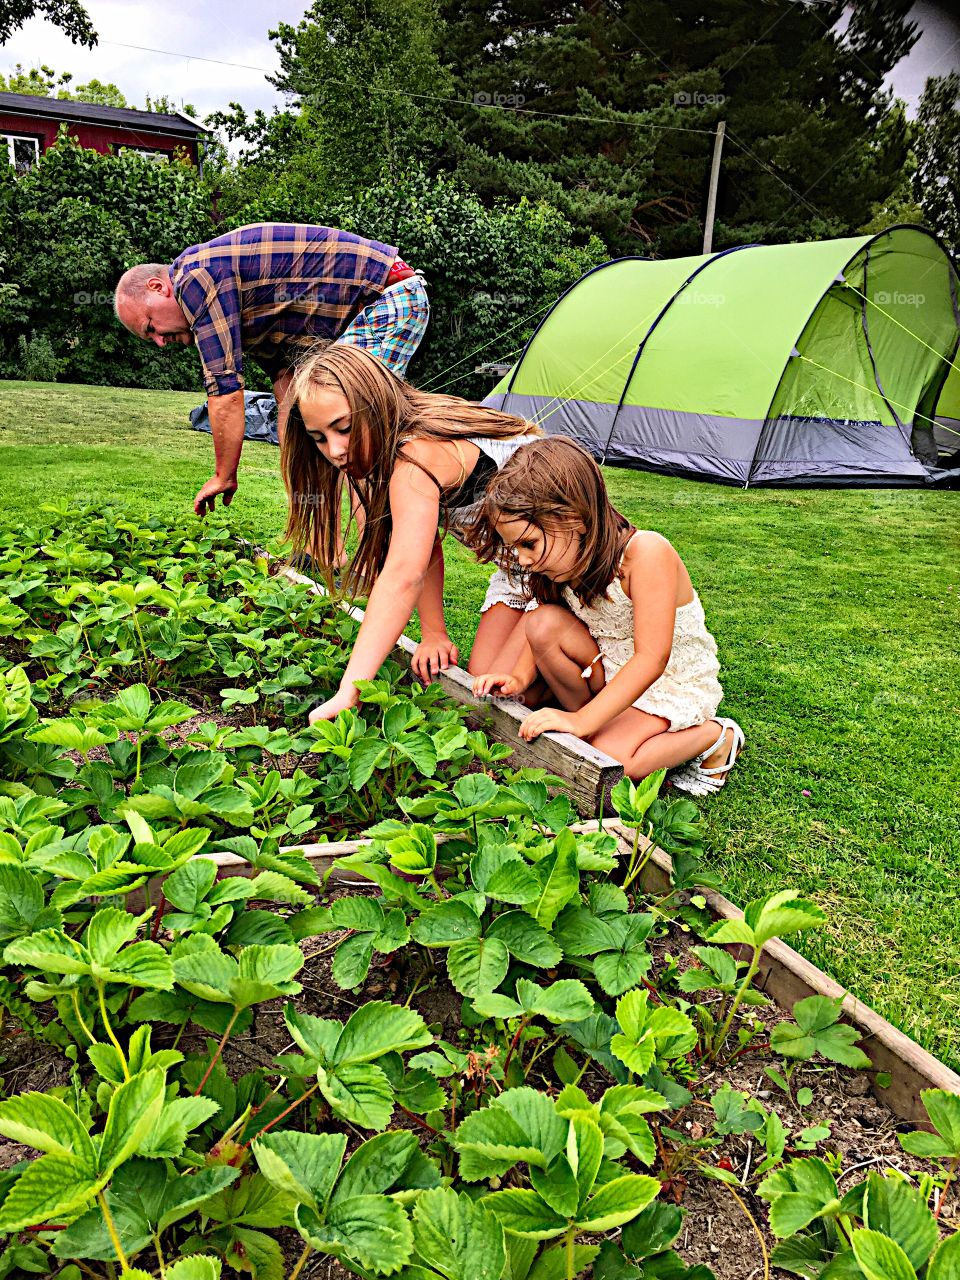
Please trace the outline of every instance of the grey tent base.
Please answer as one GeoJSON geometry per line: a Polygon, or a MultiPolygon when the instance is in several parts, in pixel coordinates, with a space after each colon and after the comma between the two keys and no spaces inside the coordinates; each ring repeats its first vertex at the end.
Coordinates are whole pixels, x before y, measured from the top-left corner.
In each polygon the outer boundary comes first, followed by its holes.
{"type": "Polygon", "coordinates": [[[789,458],[768,457],[764,446],[769,424],[760,419],[750,420],[656,408],[494,391],[482,402],[487,406],[537,422],[548,434],[566,434],[581,443],[601,463],[697,480],[745,487],[955,487],[960,485],[960,472],[943,465],[926,465],[915,455],[899,430],[878,422],[842,422],[786,416],[777,420],[778,431],[790,441],[789,458]],[[809,432],[810,424],[830,427],[829,435],[809,432]]]}
{"type": "MultiPolygon", "coordinates": [[[[275,397],[271,393],[259,392],[244,392],[245,439],[258,441],[279,446],[277,422],[277,406],[275,397]]],[[[190,422],[193,429],[210,433],[211,429],[207,402],[190,411],[190,422]]]]}

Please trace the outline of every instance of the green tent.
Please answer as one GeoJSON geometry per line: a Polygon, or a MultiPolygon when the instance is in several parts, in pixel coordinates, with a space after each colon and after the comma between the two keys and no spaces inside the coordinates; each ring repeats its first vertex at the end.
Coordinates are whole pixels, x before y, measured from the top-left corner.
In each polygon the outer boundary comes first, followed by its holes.
{"type": "Polygon", "coordinates": [[[484,403],[536,420],[550,433],[571,436],[609,464],[747,485],[921,485],[950,478],[938,464],[933,419],[960,337],[957,272],[935,235],[920,227],[898,226],[875,235],[808,243],[740,247],[702,257],[662,260],[623,258],[595,267],[563,294],[541,321],[516,364],[484,403]]]}
{"type": "Polygon", "coordinates": [[[938,447],[940,466],[960,467],[960,354],[954,360],[937,404],[934,435],[938,447]]]}

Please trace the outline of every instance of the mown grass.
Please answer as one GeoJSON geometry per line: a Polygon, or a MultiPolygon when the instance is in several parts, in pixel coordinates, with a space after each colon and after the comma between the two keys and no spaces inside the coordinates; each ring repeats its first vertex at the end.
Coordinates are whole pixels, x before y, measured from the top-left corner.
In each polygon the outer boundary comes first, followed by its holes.
{"type": "MultiPolygon", "coordinates": [[[[829,912],[829,926],[798,941],[803,952],[950,1065],[960,1066],[960,658],[957,645],[960,586],[956,492],[736,490],[625,471],[607,473],[613,500],[637,526],[663,531],[684,556],[721,649],[726,712],[743,723],[749,745],[727,789],[701,805],[717,869],[737,902],[789,885],[814,898],[829,912]]],[[[190,519],[192,495],[211,472],[212,444],[186,424],[197,395],[0,382],[0,520],[30,520],[44,501],[65,498],[190,519]]],[[[269,540],[281,529],[285,510],[275,448],[247,443],[234,512],[253,523],[259,536],[269,540]]],[[[484,589],[486,573],[452,545],[447,576],[450,630],[466,656],[484,589]]]]}

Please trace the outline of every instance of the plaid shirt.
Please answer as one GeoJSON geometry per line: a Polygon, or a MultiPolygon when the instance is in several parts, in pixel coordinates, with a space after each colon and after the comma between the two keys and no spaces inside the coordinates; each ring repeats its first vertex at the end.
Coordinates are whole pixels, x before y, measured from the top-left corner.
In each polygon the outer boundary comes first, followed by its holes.
{"type": "Polygon", "coordinates": [[[361,309],[380,295],[397,253],[396,248],[337,229],[300,224],[262,223],[246,226],[184,251],[169,268],[175,295],[191,327],[203,367],[205,387],[209,395],[224,395],[243,389],[243,352],[253,356],[274,380],[319,339],[337,338],[361,309]]]}

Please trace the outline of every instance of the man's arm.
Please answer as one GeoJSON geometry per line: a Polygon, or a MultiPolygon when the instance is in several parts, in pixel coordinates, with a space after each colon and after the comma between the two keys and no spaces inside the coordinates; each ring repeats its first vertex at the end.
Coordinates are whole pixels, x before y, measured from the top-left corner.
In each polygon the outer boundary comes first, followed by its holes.
{"type": "Polygon", "coordinates": [[[214,475],[197,493],[194,504],[195,513],[201,517],[214,508],[217,496],[222,495],[223,505],[229,505],[237,488],[237,472],[245,435],[245,416],[243,391],[239,390],[226,395],[208,397],[208,408],[216,461],[214,475]]]}
{"type": "Polygon", "coordinates": [[[224,505],[228,505],[237,489],[237,471],[244,440],[245,418],[243,391],[241,331],[241,305],[237,280],[230,274],[213,276],[205,265],[182,269],[174,279],[177,300],[191,327],[203,369],[216,462],[215,474],[197,493],[194,503],[195,513],[202,516],[214,508],[217,495],[222,495],[224,505]]]}

